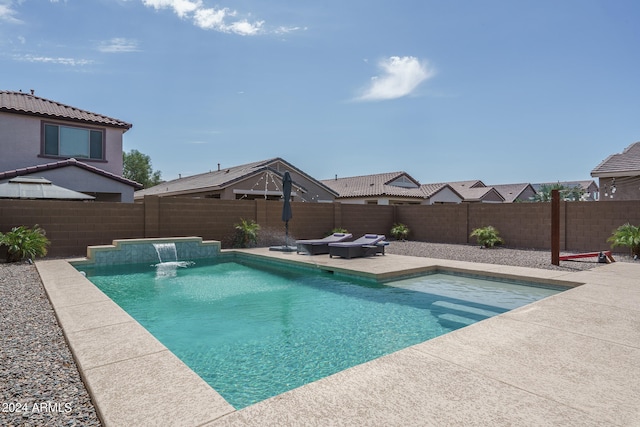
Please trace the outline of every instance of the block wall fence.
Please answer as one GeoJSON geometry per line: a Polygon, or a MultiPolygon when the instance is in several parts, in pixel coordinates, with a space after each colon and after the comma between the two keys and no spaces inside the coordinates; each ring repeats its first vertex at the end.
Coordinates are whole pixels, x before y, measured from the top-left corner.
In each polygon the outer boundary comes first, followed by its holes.
{"type": "MultiPolygon", "coordinates": [[[[234,226],[240,219],[255,220],[262,228],[261,233],[268,233],[284,240],[284,225],[281,219],[282,203],[278,201],[163,198],[148,196],[140,203],[76,202],[68,201],[0,200],[0,232],[6,232],[18,225],[32,226],[37,224],[44,228],[50,241],[49,257],[85,256],[87,246],[109,244],[115,239],[200,236],[205,240],[221,240],[223,248],[230,247],[234,232],[234,226]]],[[[410,239],[435,243],[476,244],[469,236],[474,228],[491,225],[499,230],[508,247],[528,249],[550,250],[551,203],[543,203],[425,205],[410,205],[388,206],[293,202],[293,218],[289,223],[290,240],[322,237],[335,227],[344,227],[357,237],[367,233],[388,234],[392,225],[398,222],[406,224],[411,230],[410,239]]],[[[617,227],[627,222],[640,226],[640,201],[608,201],[604,202],[561,202],[560,250],[581,252],[605,250],[611,248],[606,240],[617,227]]],[[[627,252],[628,248],[615,248],[616,252],[627,252]]]]}

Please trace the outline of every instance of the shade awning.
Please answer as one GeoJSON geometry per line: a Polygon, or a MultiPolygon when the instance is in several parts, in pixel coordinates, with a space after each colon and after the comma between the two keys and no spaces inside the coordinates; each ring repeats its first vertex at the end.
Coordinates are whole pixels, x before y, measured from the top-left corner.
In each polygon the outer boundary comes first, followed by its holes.
{"type": "Polygon", "coordinates": [[[52,184],[52,182],[44,178],[38,177],[16,177],[5,183],[0,184],[0,198],[23,199],[47,199],[70,200],[93,200],[95,197],[62,187],[52,184]]]}

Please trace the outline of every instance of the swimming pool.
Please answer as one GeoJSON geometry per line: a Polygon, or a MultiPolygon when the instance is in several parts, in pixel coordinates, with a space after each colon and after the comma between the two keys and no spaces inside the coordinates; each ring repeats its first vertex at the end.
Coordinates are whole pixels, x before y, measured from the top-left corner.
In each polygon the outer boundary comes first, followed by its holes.
{"type": "Polygon", "coordinates": [[[443,274],[437,274],[381,284],[334,276],[329,273],[253,264],[249,261],[201,263],[188,267],[158,269],[138,265],[85,270],[90,280],[131,315],[236,408],[241,408],[348,368],[443,334],[458,328],[559,292],[562,288],[536,287],[443,274]]]}

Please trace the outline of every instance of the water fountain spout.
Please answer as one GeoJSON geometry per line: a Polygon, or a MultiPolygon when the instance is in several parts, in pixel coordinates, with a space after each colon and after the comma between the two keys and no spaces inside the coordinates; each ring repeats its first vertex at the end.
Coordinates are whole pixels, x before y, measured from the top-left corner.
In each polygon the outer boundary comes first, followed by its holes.
{"type": "Polygon", "coordinates": [[[175,243],[152,243],[155,249],[158,256],[159,263],[168,262],[177,262],[177,252],[176,248],[175,243]]]}
{"type": "Polygon", "coordinates": [[[157,253],[159,262],[155,264],[156,270],[156,278],[176,277],[178,268],[186,268],[194,263],[191,261],[178,261],[177,252],[175,243],[152,243],[157,253]]]}

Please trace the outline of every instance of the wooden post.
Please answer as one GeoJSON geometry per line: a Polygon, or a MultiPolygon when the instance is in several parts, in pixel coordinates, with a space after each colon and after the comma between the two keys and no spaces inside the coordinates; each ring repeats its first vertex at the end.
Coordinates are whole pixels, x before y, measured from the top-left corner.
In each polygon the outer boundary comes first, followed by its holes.
{"type": "Polygon", "coordinates": [[[558,266],[560,265],[560,206],[559,190],[551,190],[551,264],[558,266]]]}

